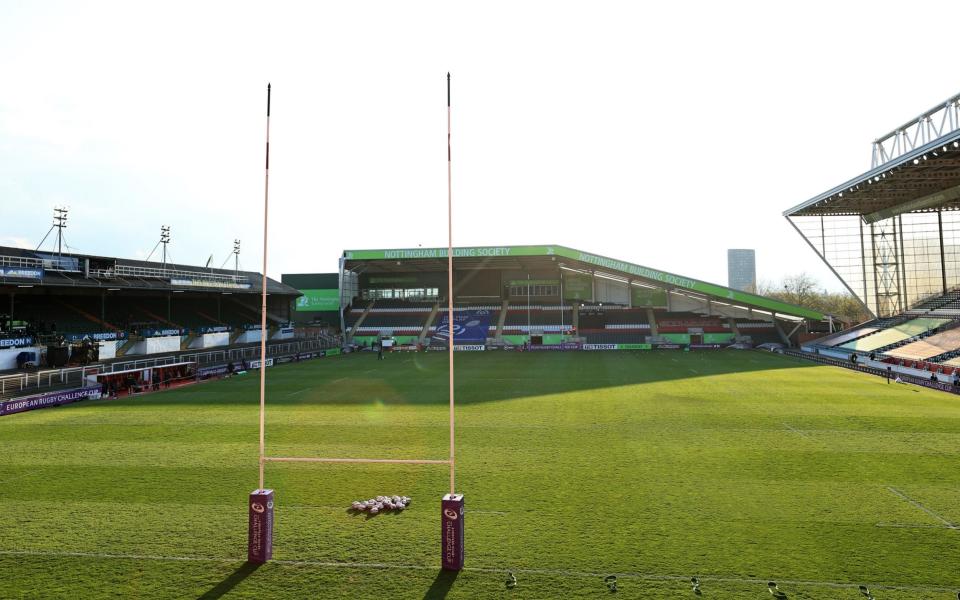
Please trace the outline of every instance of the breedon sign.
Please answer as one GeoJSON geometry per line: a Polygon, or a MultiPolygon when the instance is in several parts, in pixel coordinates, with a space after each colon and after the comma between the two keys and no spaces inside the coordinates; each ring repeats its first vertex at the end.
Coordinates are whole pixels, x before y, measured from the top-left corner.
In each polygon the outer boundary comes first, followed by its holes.
{"type": "MultiPolygon", "coordinates": [[[[581,262],[598,268],[665,284],[669,286],[691,290],[769,311],[819,320],[823,318],[822,314],[816,311],[780,302],[772,299],[661,271],[619,260],[592,254],[562,246],[509,246],[505,247],[474,247],[454,248],[454,258],[493,257],[554,256],[581,262]]],[[[345,260],[386,260],[447,259],[447,248],[416,248],[412,249],[349,250],[344,252],[345,260]]]]}

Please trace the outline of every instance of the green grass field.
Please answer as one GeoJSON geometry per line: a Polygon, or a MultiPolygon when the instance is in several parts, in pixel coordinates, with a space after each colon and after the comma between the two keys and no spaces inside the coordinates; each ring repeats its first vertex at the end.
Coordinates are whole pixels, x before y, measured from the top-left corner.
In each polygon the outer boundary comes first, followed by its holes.
{"type": "MultiPolygon", "coordinates": [[[[769,598],[767,579],[777,580],[787,598],[861,598],[855,585],[868,583],[878,600],[955,598],[960,583],[960,489],[960,398],[843,370],[757,352],[662,352],[613,353],[458,353],[458,488],[467,494],[467,569],[454,578],[439,572],[439,501],[449,482],[445,466],[268,464],[267,486],[276,489],[275,561],[256,569],[246,568],[246,495],[257,486],[257,375],[248,375],[127,400],[89,402],[0,418],[0,500],[0,598],[570,598],[611,596],[601,578],[618,573],[620,598],[694,598],[688,578],[698,575],[707,598],[769,598]],[[407,494],[414,500],[407,512],[369,517],[346,512],[351,501],[381,494],[407,494]],[[505,589],[506,571],[517,574],[517,588],[505,589]]],[[[446,355],[392,355],[382,362],[367,353],[277,367],[268,371],[267,449],[269,455],[444,459],[447,451],[446,355]]]]}

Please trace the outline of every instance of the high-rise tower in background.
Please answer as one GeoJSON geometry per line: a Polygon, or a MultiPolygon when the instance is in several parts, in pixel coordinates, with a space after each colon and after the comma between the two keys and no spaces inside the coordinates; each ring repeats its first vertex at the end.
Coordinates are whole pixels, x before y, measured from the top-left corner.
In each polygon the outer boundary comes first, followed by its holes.
{"type": "Polygon", "coordinates": [[[743,291],[752,292],[756,292],[756,277],[755,250],[751,249],[728,249],[728,287],[743,291]]]}

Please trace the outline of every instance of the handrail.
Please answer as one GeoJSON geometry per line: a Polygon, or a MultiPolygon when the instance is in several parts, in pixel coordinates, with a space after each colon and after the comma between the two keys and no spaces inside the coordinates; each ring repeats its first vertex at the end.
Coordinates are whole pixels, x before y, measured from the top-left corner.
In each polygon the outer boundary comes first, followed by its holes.
{"type": "MultiPolygon", "coordinates": [[[[81,383],[88,374],[120,371],[135,368],[145,368],[189,360],[198,364],[208,364],[212,362],[227,360],[235,361],[259,356],[259,344],[238,347],[225,347],[221,349],[201,351],[184,351],[153,358],[146,357],[130,360],[121,360],[110,363],[99,363],[87,366],[45,370],[0,376],[0,397],[26,390],[42,389],[73,382],[81,383]]],[[[313,339],[300,339],[269,343],[267,356],[275,356],[286,353],[299,352],[336,347],[327,340],[313,339]]]]}

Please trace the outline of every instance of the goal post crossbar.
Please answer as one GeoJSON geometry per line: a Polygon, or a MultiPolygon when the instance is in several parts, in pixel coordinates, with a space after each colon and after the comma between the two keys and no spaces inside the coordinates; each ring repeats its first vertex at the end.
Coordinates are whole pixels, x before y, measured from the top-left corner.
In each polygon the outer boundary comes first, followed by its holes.
{"type": "Polygon", "coordinates": [[[439,464],[450,465],[450,459],[441,460],[421,459],[386,459],[364,458],[334,458],[312,457],[264,457],[264,461],[269,462],[302,462],[325,463],[370,463],[393,464],[439,464]]]}

